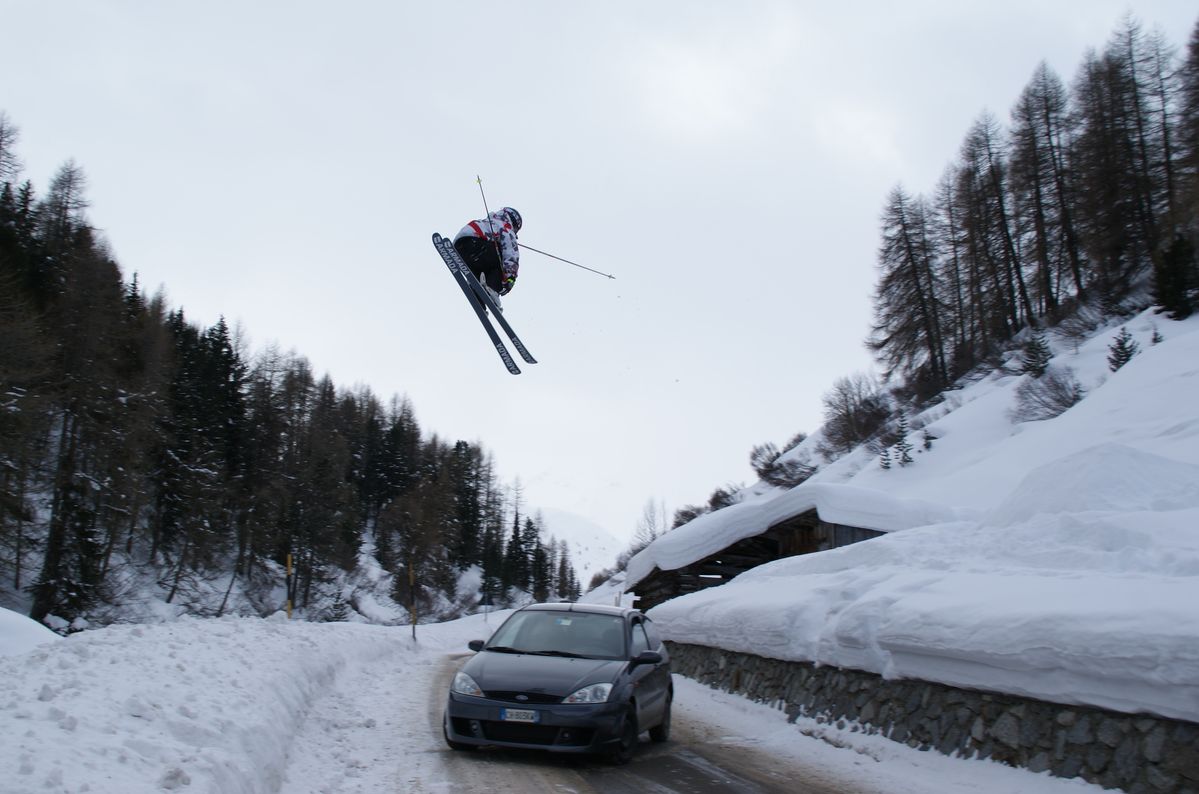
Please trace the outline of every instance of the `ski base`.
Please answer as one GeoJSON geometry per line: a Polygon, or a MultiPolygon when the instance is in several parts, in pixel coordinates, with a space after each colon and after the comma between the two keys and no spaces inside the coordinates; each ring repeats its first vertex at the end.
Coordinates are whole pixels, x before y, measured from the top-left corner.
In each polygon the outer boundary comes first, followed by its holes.
{"type": "Polygon", "coordinates": [[[529,363],[537,363],[517,336],[508,322],[474,275],[466,265],[451,242],[438,233],[434,233],[432,237],[433,243],[465,295],[485,329],[494,347],[508,371],[513,374],[520,374],[521,371],[489,319],[489,315],[495,318],[523,359],[529,363]]]}

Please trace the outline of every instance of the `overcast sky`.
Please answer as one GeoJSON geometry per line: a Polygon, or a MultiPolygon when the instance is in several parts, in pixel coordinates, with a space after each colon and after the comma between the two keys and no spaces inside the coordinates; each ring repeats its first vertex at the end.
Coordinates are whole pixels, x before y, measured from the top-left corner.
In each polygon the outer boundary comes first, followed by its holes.
{"type": "Polygon", "coordinates": [[[1194,0],[1013,0],[1002,2],[493,2],[19,2],[0,0],[0,108],[20,130],[18,153],[40,194],[61,163],[72,157],[88,175],[91,222],[103,231],[124,271],[205,327],[222,316],[243,328],[254,352],[273,342],[304,357],[343,388],[366,384],[383,399],[407,394],[426,433],[477,441],[494,453],[505,481],[521,480],[528,508],[554,508],[591,519],[619,538],[631,535],[649,498],[674,508],[704,501],[718,485],[753,481],[749,449],[820,425],[822,396],[837,378],[873,366],[862,342],[869,329],[880,211],[887,191],[900,182],[913,193],[929,193],[979,115],[988,109],[1003,121],[1041,59],[1070,83],[1087,48],[1102,48],[1127,11],[1182,49],[1199,15],[1194,0]],[[476,176],[481,174],[491,208],[513,205],[525,216],[522,242],[616,275],[612,281],[528,252],[505,312],[539,362],[515,378],[506,372],[429,240],[483,214],[476,176]]]}

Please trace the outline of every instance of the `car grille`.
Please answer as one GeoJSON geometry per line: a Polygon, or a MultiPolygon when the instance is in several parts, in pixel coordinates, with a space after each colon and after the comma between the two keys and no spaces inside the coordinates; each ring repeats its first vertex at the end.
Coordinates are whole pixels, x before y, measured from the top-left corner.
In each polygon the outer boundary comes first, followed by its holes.
{"type": "Polygon", "coordinates": [[[563,727],[458,718],[452,718],[454,730],[459,734],[495,742],[527,744],[533,745],[586,746],[590,744],[594,736],[594,729],[586,728],[563,727]]]}
{"type": "Polygon", "coordinates": [[[500,691],[489,691],[484,694],[490,699],[508,702],[527,704],[556,704],[561,702],[562,698],[558,696],[532,692],[500,691]]]}
{"type": "Polygon", "coordinates": [[[590,729],[565,729],[554,726],[533,725],[514,723],[483,721],[482,726],[485,737],[491,741],[546,745],[555,744],[577,746],[589,744],[593,733],[590,729]]]}

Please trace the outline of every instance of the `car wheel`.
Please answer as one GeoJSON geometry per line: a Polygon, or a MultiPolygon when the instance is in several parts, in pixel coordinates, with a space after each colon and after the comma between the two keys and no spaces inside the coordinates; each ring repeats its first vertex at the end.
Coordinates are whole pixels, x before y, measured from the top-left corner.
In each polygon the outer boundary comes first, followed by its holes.
{"type": "Polygon", "coordinates": [[[656,743],[666,742],[669,738],[671,726],[671,710],[672,698],[669,696],[666,702],[662,720],[657,726],[649,729],[649,735],[651,740],[656,743]]]}
{"type": "Polygon", "coordinates": [[[637,726],[636,717],[631,706],[622,717],[618,729],[619,740],[610,751],[609,758],[613,764],[620,765],[628,763],[631,759],[635,750],[640,732],[637,726]]]}
{"type": "Polygon", "coordinates": [[[459,751],[472,751],[476,749],[475,745],[464,743],[454,741],[450,739],[446,723],[448,720],[448,713],[443,720],[443,736],[447,744],[452,750],[459,751]]]}

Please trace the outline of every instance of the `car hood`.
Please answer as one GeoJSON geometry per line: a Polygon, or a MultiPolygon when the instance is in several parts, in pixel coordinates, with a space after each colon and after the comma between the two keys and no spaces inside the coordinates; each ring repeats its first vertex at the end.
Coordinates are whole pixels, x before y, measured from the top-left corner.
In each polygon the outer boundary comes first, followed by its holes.
{"type": "Polygon", "coordinates": [[[622,669],[627,665],[627,661],[528,655],[481,651],[462,668],[484,692],[498,691],[539,693],[561,697],[567,696],[584,686],[596,683],[615,682],[622,669]]]}

